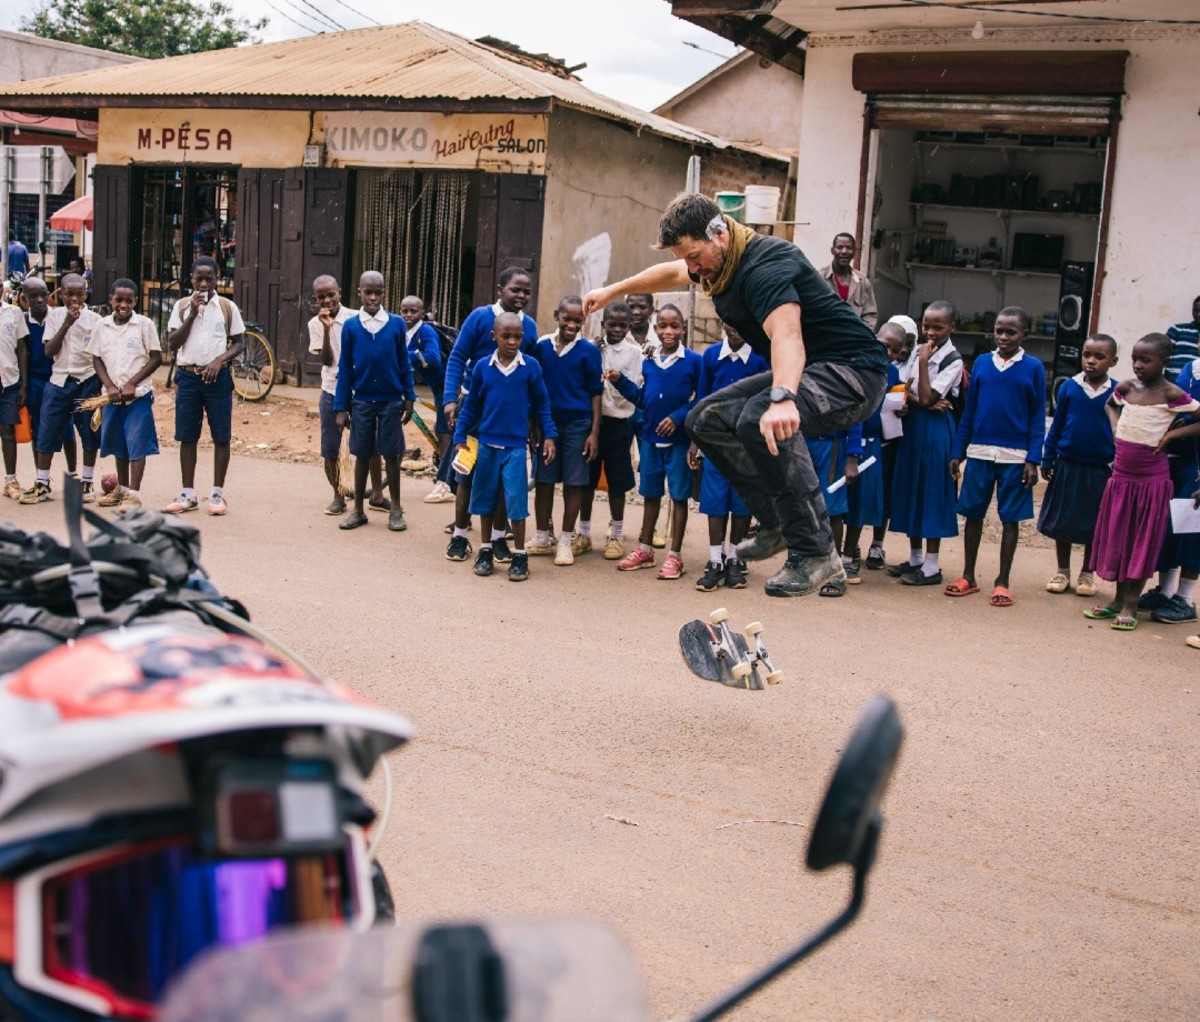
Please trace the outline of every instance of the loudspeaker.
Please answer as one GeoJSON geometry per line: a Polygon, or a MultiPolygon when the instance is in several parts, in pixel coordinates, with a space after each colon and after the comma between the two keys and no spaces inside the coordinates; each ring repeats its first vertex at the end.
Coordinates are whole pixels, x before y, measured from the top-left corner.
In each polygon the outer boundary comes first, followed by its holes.
{"type": "Polygon", "coordinates": [[[1090,311],[1095,263],[1069,261],[1062,264],[1059,307],[1052,375],[1052,403],[1056,402],[1058,391],[1062,384],[1081,370],[1081,351],[1089,331],[1090,311]]]}

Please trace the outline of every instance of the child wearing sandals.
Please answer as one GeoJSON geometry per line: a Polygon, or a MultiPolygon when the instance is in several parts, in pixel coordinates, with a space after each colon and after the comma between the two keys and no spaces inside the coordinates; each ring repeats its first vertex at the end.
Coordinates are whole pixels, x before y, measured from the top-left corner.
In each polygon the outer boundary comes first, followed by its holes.
{"type": "Polygon", "coordinates": [[[1093,536],[1102,495],[1110,475],[1115,448],[1112,427],[1106,409],[1114,383],[1108,375],[1117,358],[1117,342],[1107,334],[1095,334],[1083,344],[1081,373],[1063,383],[1058,395],[1053,420],[1045,441],[1041,473],[1047,485],[1037,525],[1039,533],[1055,540],[1058,570],[1046,585],[1047,592],[1061,594],[1070,588],[1070,564],[1072,544],[1084,546],[1084,552],[1075,591],[1080,597],[1095,597],[1098,592],[1090,566],[1093,536]]]}
{"type": "Polygon", "coordinates": [[[1100,577],[1117,583],[1116,596],[1106,605],[1096,605],[1083,613],[1090,620],[1110,620],[1112,629],[1132,632],[1137,626],[1138,599],[1157,562],[1167,531],[1170,500],[1175,493],[1164,448],[1169,441],[1200,433],[1200,425],[1169,429],[1178,414],[1200,411],[1200,402],[1164,378],[1164,369],[1171,354],[1171,341],[1163,333],[1150,333],[1134,344],[1131,361],[1135,379],[1120,382],[1109,399],[1110,414],[1115,417],[1115,457],[1112,475],[1103,493],[1094,540],[1091,566],[1100,577]]]}

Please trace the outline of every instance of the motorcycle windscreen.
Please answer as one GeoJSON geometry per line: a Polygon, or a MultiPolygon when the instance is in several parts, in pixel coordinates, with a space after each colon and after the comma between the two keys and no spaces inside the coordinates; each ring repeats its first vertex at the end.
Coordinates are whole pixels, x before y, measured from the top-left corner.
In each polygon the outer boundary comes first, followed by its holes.
{"type": "Polygon", "coordinates": [[[119,851],[46,879],[42,888],[44,971],[54,981],[98,994],[126,1011],[157,1004],[169,983],[200,953],[210,948],[238,948],[280,927],[341,923],[354,916],[353,886],[345,871],[345,855],[325,853],[285,859],[215,860],[204,856],[193,844],[174,844],[119,851]]]}
{"type": "MultiPolygon", "coordinates": [[[[241,952],[215,951],[203,956],[170,992],[157,1018],[161,1022],[227,1022],[249,1018],[262,1022],[414,1022],[414,969],[426,923],[353,932],[274,936],[241,952]]],[[[625,943],[606,925],[586,919],[501,919],[480,922],[502,964],[505,1018],[543,1022],[650,1022],[651,1017],[637,965],[625,943]]],[[[468,984],[447,984],[451,996],[468,984]]],[[[443,1010],[433,1017],[457,1017],[443,1010]]]]}

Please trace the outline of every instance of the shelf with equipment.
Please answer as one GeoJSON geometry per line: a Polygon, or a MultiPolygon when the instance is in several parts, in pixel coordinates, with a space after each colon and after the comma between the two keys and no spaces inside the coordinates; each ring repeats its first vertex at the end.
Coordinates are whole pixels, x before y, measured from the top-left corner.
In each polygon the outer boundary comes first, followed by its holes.
{"type": "Polygon", "coordinates": [[[946,211],[952,211],[986,213],[998,217],[1022,216],[1031,218],[1060,217],[1072,219],[1099,220],[1100,213],[1059,210],[1009,208],[948,204],[950,203],[931,203],[913,202],[909,204],[916,210],[931,209],[946,211]]]}

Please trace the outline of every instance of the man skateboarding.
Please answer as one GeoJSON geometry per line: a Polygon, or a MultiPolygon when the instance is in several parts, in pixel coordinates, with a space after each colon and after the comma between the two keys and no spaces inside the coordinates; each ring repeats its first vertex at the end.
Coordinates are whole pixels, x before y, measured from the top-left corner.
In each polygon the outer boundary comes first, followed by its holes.
{"type": "Polygon", "coordinates": [[[737,548],[742,559],[764,560],[786,549],[787,561],[765,584],[769,596],[801,596],[817,591],[827,581],[844,578],[822,492],[802,435],[820,436],[864,421],[881,402],[886,382],[887,353],[863,321],[829,288],[802,252],[784,239],[761,235],[723,215],[712,198],[687,192],[674,199],[659,221],[659,248],[671,250],[675,260],[651,266],[632,277],[590,292],[584,299],[584,315],[629,292],[679,291],[696,282],[712,298],[719,318],[732,324],[757,352],[770,360],[773,369],[747,378],[698,402],[685,421],[688,434],[739,494],[760,523],[759,534],[737,548]]]}

